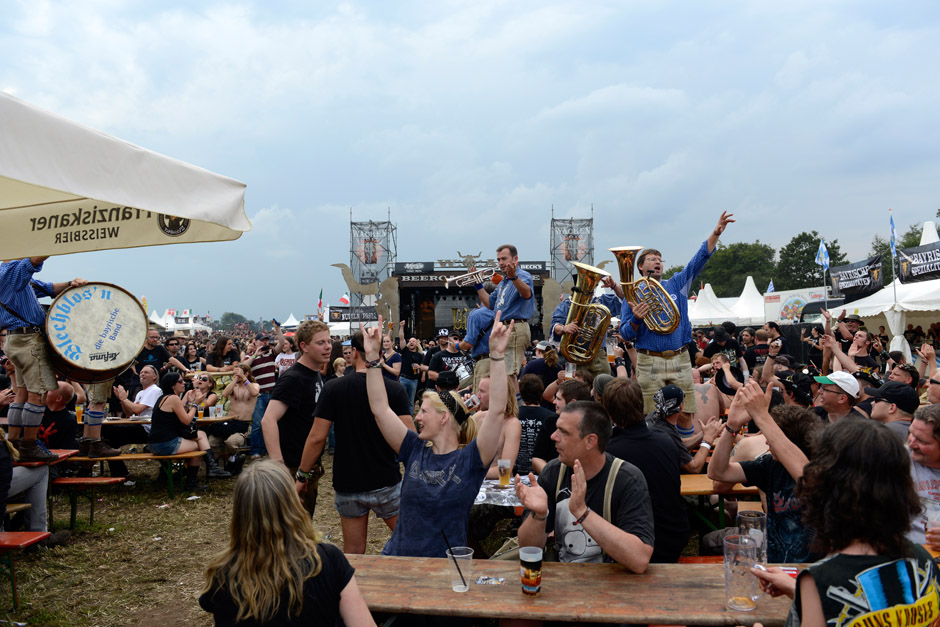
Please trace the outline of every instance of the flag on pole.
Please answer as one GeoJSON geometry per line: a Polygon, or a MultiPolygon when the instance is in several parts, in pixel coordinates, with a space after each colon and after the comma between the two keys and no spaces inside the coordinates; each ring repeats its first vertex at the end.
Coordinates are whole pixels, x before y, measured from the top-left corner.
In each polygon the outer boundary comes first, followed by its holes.
{"type": "Polygon", "coordinates": [[[344,305],[349,305],[349,301],[350,303],[348,292],[343,294],[340,299],[340,303],[344,305]]]}
{"type": "Polygon", "coordinates": [[[771,279],[765,293],[769,293],[774,292],[774,287],[773,280],[771,279]]]}
{"type": "Polygon", "coordinates": [[[322,309],[322,298],[323,292],[322,288],[321,288],[318,301],[318,311],[322,309]]]}
{"type": "Polygon", "coordinates": [[[897,256],[896,245],[897,235],[895,225],[893,219],[893,214],[891,209],[889,209],[890,235],[890,246],[892,258],[894,258],[897,256]]]}
{"type": "Polygon", "coordinates": [[[821,238],[819,248],[816,255],[815,259],[815,263],[823,267],[825,272],[829,269],[830,257],[827,248],[825,244],[824,239],[821,238]]]}

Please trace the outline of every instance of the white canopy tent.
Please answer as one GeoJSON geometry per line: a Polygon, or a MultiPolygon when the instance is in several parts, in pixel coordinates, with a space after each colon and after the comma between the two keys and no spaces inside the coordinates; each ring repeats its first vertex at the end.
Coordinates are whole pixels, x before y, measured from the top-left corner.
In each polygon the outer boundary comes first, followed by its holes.
{"type": "Polygon", "coordinates": [[[725,321],[730,321],[737,325],[741,324],[737,315],[719,301],[710,284],[705,284],[704,288],[700,290],[695,301],[689,301],[689,317],[693,327],[716,326],[725,321]]]}
{"type": "Polygon", "coordinates": [[[748,276],[744,287],[741,294],[730,308],[733,313],[739,317],[739,326],[762,326],[765,321],[765,317],[764,298],[756,286],[752,277],[748,276]]]}
{"type": "Polygon", "coordinates": [[[244,210],[245,184],[140,147],[79,124],[0,92],[0,248],[5,259],[182,243],[233,240],[252,228],[244,210]]]}
{"type": "Polygon", "coordinates": [[[888,328],[892,336],[890,350],[900,350],[911,360],[909,345],[902,336],[908,324],[925,327],[940,320],[940,279],[922,282],[903,284],[897,278],[893,283],[872,295],[848,304],[845,309],[860,316],[869,330],[876,331],[880,324],[888,328]]]}
{"type": "Polygon", "coordinates": [[[285,321],[281,325],[282,329],[294,330],[300,323],[291,313],[285,321]]]}

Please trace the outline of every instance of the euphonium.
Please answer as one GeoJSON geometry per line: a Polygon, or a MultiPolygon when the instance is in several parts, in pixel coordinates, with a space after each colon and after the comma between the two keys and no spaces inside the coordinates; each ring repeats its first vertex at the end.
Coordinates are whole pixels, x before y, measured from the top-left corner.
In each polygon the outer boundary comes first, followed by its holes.
{"type": "Polygon", "coordinates": [[[598,285],[603,278],[610,276],[608,272],[586,264],[575,262],[573,264],[577,270],[577,278],[575,286],[572,291],[571,304],[565,324],[576,323],[580,329],[575,335],[563,334],[559,351],[568,361],[579,365],[589,363],[595,358],[606,339],[606,334],[612,315],[606,306],[599,304],[589,304],[598,285]]]}
{"type": "Polygon", "coordinates": [[[621,278],[621,285],[626,299],[634,303],[645,302],[649,305],[650,313],[644,318],[644,322],[651,331],[662,334],[670,334],[678,328],[680,320],[678,308],[665,290],[660,282],[651,277],[642,277],[635,281],[633,279],[635,256],[643,247],[621,247],[609,249],[613,254],[618,264],[621,278]]]}

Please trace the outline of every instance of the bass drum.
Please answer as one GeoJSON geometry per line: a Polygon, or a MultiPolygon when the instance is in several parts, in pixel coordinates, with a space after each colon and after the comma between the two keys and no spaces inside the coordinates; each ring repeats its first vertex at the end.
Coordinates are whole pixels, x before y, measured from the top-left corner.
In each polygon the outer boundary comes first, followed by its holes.
{"type": "Polygon", "coordinates": [[[139,301],[123,288],[109,283],[91,282],[84,286],[68,288],[56,297],[47,313],[45,327],[53,368],[64,377],[83,383],[94,383],[112,379],[132,365],[143,347],[148,329],[147,315],[139,301]]]}

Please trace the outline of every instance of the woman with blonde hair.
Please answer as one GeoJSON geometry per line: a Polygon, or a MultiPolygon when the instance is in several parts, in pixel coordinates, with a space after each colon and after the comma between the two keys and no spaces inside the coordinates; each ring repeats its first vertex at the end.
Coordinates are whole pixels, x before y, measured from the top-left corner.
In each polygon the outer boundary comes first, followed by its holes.
{"type": "Polygon", "coordinates": [[[384,438],[406,470],[401,487],[399,517],[391,538],[383,549],[384,555],[444,557],[447,546],[444,537],[454,546],[466,545],[467,523],[471,507],[492,461],[496,455],[503,426],[508,389],[504,355],[512,327],[500,323],[498,311],[490,337],[490,377],[493,385],[490,400],[490,415],[481,426],[476,438],[463,448],[459,447],[460,437],[469,418],[466,406],[456,393],[443,391],[425,392],[415,420],[419,433],[409,430],[390,407],[381,371],[381,316],[377,327],[363,329],[363,342],[367,371],[367,388],[371,411],[384,438]]]}
{"type": "Polygon", "coordinates": [[[251,465],[240,476],[235,487],[229,546],[210,563],[206,574],[207,582],[199,601],[202,608],[214,615],[216,625],[251,625],[268,624],[291,625],[335,625],[340,616],[347,626],[375,625],[358,587],[352,567],[339,549],[322,542],[296,492],[293,479],[282,465],[271,461],[262,461],[251,465]]]}

